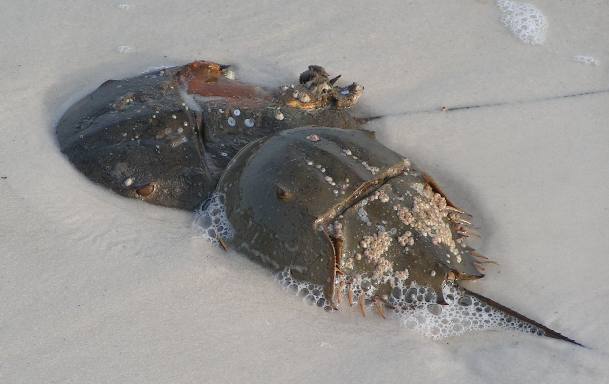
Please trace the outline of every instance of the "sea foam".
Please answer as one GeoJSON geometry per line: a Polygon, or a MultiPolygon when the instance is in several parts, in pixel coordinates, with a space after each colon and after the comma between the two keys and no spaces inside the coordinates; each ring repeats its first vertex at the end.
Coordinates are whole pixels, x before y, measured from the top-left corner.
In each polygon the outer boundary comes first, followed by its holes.
{"type": "Polygon", "coordinates": [[[497,0],[497,4],[502,13],[501,21],[511,32],[515,36],[523,42],[528,44],[535,45],[542,44],[545,40],[548,23],[542,12],[536,6],[526,3],[522,3],[506,0],[497,0]]]}
{"type": "Polygon", "coordinates": [[[587,55],[577,55],[572,59],[577,62],[585,64],[598,66],[600,63],[595,57],[587,55]]]}
{"type": "Polygon", "coordinates": [[[224,203],[225,199],[224,195],[219,193],[214,193],[207,199],[195,213],[193,228],[214,245],[221,246],[220,240],[230,240],[233,236],[233,229],[227,217],[226,211],[224,203]]]}
{"type": "MultiPolygon", "coordinates": [[[[394,309],[387,309],[389,315],[398,320],[403,327],[414,330],[427,337],[438,339],[457,336],[467,333],[486,330],[515,330],[527,333],[542,335],[544,331],[531,324],[527,323],[491,306],[474,296],[469,295],[461,288],[453,283],[446,283],[443,287],[443,294],[446,304],[442,305],[437,303],[436,293],[430,288],[419,285],[413,282],[407,283],[396,279],[393,291],[386,301],[394,309]]],[[[333,310],[324,294],[324,290],[322,286],[300,281],[293,278],[288,270],[283,270],[275,276],[283,288],[302,298],[305,302],[315,305],[329,311],[333,310]]],[[[342,296],[338,309],[350,306],[347,297],[352,296],[352,303],[357,303],[363,294],[364,311],[375,312],[375,299],[374,284],[370,284],[370,279],[364,278],[347,285],[337,284],[339,291],[335,299],[336,304],[338,295],[342,296]]]]}

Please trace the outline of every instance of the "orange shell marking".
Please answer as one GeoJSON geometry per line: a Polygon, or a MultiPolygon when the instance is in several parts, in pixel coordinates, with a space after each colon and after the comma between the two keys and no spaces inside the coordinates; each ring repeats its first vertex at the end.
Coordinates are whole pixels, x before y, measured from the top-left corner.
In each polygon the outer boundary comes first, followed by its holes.
{"type": "Polygon", "coordinates": [[[179,83],[186,88],[188,93],[208,97],[238,98],[251,99],[270,99],[271,95],[259,87],[254,86],[242,83],[238,81],[228,79],[224,76],[221,66],[216,63],[205,61],[196,61],[189,64],[182,70],[177,75],[179,83]]]}

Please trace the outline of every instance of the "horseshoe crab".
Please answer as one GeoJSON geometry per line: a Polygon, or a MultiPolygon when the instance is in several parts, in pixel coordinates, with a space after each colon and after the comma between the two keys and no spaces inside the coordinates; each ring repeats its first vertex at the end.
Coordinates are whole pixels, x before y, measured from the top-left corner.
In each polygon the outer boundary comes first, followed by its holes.
{"type": "Polygon", "coordinates": [[[364,89],[357,82],[343,87],[320,66],[312,65],[300,75],[299,84],[272,89],[236,81],[230,66],[200,60],[184,66],[164,69],[125,80],[110,80],[69,109],[56,127],[61,149],[85,176],[125,196],[138,198],[153,204],[191,210],[200,205],[196,219],[212,242],[235,250],[277,272],[283,284],[328,310],[357,303],[364,316],[368,307],[384,317],[386,308],[394,309],[406,325],[426,316],[430,336],[445,336],[488,327],[513,328],[579,344],[573,340],[487,298],[461,287],[459,281],[483,278],[484,265],[490,261],[466,244],[472,231],[470,217],[447,198],[430,176],[417,169],[410,161],[376,141],[373,133],[362,128],[367,119],[354,117],[349,110],[361,96],[364,89]]]}
{"type": "Polygon", "coordinates": [[[57,134],[61,149],[78,169],[95,182],[103,185],[124,196],[138,198],[154,204],[183,209],[193,209],[209,196],[228,163],[241,148],[250,142],[286,129],[313,124],[355,129],[359,124],[348,112],[347,107],[356,104],[364,89],[355,83],[345,87],[334,86],[336,79],[329,79],[327,73],[314,65],[300,77],[304,84],[270,89],[233,80],[234,75],[229,66],[203,61],[197,61],[181,67],[163,69],[125,80],[110,80],[68,109],[57,125],[57,134]]]}

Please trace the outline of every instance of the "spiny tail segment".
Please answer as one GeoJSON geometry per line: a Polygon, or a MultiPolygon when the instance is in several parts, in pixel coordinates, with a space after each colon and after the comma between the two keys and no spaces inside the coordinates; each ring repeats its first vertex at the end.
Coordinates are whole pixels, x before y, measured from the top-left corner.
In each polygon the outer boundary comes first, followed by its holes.
{"type": "Polygon", "coordinates": [[[471,332],[487,330],[515,330],[565,341],[583,347],[583,345],[515,311],[479,294],[465,289],[453,282],[449,282],[442,287],[441,294],[445,297],[444,304],[440,304],[435,289],[412,283],[408,285],[397,285],[387,299],[376,296],[372,290],[366,289],[356,282],[340,285],[341,289],[336,291],[334,296],[344,296],[347,300],[334,300],[341,305],[335,306],[325,298],[322,286],[296,280],[291,276],[291,272],[287,269],[279,272],[276,276],[282,286],[307,301],[328,311],[332,311],[342,308],[355,307],[364,317],[367,310],[375,312],[382,318],[388,317],[386,310],[391,310],[391,317],[397,318],[405,328],[417,331],[433,339],[458,336],[471,332]]]}
{"type": "Polygon", "coordinates": [[[445,304],[441,304],[433,289],[415,284],[395,290],[389,298],[389,303],[404,327],[421,332],[423,335],[436,339],[458,336],[471,332],[487,330],[513,330],[537,335],[550,337],[581,346],[583,345],[541,324],[530,319],[523,315],[492,300],[463,288],[454,282],[447,282],[442,289],[445,304]]]}
{"type": "Polygon", "coordinates": [[[452,112],[476,109],[496,107],[543,102],[568,98],[575,98],[585,96],[589,96],[609,93],[609,89],[596,89],[598,90],[582,91],[576,91],[569,93],[550,96],[544,96],[523,100],[516,100],[485,103],[483,104],[468,104],[449,106],[444,106],[415,110],[410,110],[379,115],[364,116],[356,117],[356,119],[361,125],[369,122],[388,117],[406,116],[411,115],[418,114],[442,112],[452,112]]]}
{"type": "Polygon", "coordinates": [[[582,347],[586,347],[584,345],[549,328],[519,313],[512,309],[500,304],[493,300],[474,292],[473,292],[461,287],[466,294],[476,298],[482,302],[507,314],[525,323],[536,327],[540,332],[536,332],[541,336],[544,336],[565,341],[582,347]]]}

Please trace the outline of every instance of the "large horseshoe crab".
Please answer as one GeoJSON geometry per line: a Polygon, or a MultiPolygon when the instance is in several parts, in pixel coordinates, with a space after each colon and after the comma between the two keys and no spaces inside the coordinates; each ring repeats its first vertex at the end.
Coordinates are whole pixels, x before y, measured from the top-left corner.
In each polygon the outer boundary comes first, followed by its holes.
{"type": "Polygon", "coordinates": [[[513,328],[571,342],[577,342],[485,297],[462,288],[459,281],[482,278],[484,265],[490,261],[466,244],[472,230],[469,216],[443,194],[435,182],[407,159],[377,142],[372,132],[362,129],[366,119],[354,117],[349,110],[364,93],[358,83],[342,86],[321,67],[312,65],[301,75],[298,84],[271,89],[235,81],[231,67],[200,60],[184,66],[159,70],[129,79],[108,81],[69,109],[56,127],[61,148],[74,165],[89,178],[123,195],[165,206],[191,210],[197,208],[197,222],[203,226],[205,235],[220,247],[233,249],[276,271],[283,284],[328,310],[356,304],[365,315],[367,307],[384,317],[386,308],[392,308],[406,324],[424,323],[425,332],[433,336],[458,334],[470,329],[497,327],[513,328]]]}

